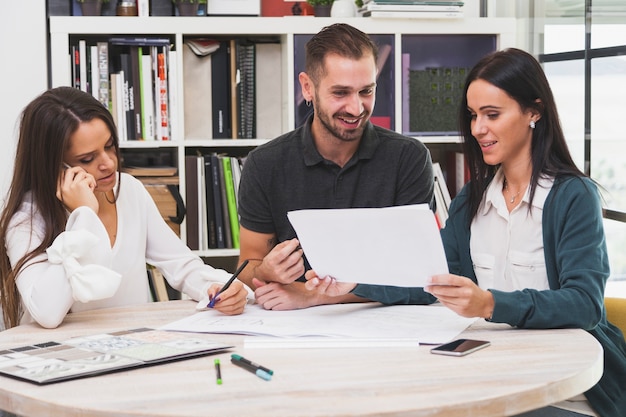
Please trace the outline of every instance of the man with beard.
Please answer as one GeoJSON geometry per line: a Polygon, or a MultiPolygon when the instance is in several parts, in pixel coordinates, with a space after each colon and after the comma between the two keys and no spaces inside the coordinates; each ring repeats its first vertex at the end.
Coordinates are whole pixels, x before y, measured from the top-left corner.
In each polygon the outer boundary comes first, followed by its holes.
{"type": "Polygon", "coordinates": [[[342,208],[374,208],[424,203],[433,204],[433,172],[429,150],[419,141],[374,125],[370,121],[375,102],[377,71],[377,47],[366,34],[348,24],[334,24],[323,29],[306,44],[305,72],[299,74],[303,97],[314,112],[304,125],[253,150],[247,157],[242,174],[239,193],[240,237],[240,263],[247,259],[251,263],[238,278],[254,289],[257,302],[266,309],[281,310],[299,309],[321,304],[376,301],[388,304],[425,304],[435,299],[420,288],[405,288],[371,285],[358,285],[348,295],[337,297],[325,297],[305,288],[303,275],[309,267],[286,212],[301,209],[342,208]]]}

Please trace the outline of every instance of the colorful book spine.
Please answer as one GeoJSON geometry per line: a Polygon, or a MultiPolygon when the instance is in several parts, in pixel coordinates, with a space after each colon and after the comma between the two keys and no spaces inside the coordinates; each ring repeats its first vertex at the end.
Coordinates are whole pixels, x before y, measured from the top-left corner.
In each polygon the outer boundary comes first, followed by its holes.
{"type": "Polygon", "coordinates": [[[233,176],[233,172],[231,164],[231,157],[226,156],[222,158],[223,162],[224,180],[226,195],[227,206],[229,214],[229,226],[231,231],[232,245],[233,248],[240,248],[239,239],[239,223],[236,200],[233,176]]]}
{"type": "Polygon", "coordinates": [[[98,71],[99,75],[98,88],[98,99],[103,105],[110,108],[109,102],[110,98],[109,90],[110,88],[109,69],[108,42],[97,42],[98,60],[98,71]]]}
{"type": "Polygon", "coordinates": [[[169,140],[169,124],[168,93],[167,86],[168,84],[167,79],[166,60],[165,53],[161,52],[157,54],[157,55],[159,86],[159,99],[160,121],[160,132],[159,139],[165,141],[169,140]]]}

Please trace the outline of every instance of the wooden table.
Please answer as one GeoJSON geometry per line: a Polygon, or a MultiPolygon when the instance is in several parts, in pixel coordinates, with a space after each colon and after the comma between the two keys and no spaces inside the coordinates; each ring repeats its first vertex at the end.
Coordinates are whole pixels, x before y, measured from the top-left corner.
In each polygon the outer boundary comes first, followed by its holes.
{"type": "MultiPolygon", "coordinates": [[[[603,366],[602,348],[592,336],[581,330],[516,330],[506,326],[479,321],[464,332],[462,336],[492,341],[491,346],[465,357],[453,357],[430,354],[428,345],[411,348],[297,349],[243,349],[243,335],[200,335],[234,344],[236,348],[227,353],[44,386],[40,386],[0,376],[0,408],[25,416],[177,416],[225,417],[260,416],[360,416],[399,415],[422,416],[507,416],[548,405],[571,397],[592,387],[601,377],[603,366]],[[231,364],[229,358],[233,352],[273,369],[275,377],[268,382],[231,364]],[[216,384],[213,360],[216,356],[221,358],[223,385],[216,384]]],[[[48,330],[35,325],[24,325],[0,333],[0,348],[65,339],[71,337],[146,326],[156,327],[194,313],[195,302],[174,301],[132,307],[100,310],[71,314],[58,329],[48,330]]]]}

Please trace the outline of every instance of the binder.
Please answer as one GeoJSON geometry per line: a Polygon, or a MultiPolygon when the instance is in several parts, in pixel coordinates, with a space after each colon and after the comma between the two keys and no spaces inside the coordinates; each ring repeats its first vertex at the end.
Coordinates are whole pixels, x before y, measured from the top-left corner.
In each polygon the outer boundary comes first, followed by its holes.
{"type": "Polygon", "coordinates": [[[212,82],[211,86],[213,138],[218,139],[232,139],[230,101],[230,50],[229,41],[221,41],[218,49],[212,54],[211,65],[212,82]]]}
{"type": "Polygon", "coordinates": [[[186,199],[186,207],[187,209],[186,220],[187,244],[191,250],[200,250],[199,227],[198,196],[198,180],[199,182],[197,167],[198,161],[198,157],[194,155],[189,155],[185,157],[186,199]]]}

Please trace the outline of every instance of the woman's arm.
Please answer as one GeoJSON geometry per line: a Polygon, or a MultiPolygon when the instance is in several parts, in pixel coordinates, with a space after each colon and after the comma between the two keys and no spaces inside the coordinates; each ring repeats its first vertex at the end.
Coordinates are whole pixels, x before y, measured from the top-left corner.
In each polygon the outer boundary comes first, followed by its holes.
{"type": "MultiPolygon", "coordinates": [[[[107,285],[104,289],[98,286],[104,279],[104,274],[99,273],[111,267],[111,251],[106,230],[91,208],[82,207],[75,210],[70,216],[66,225],[66,231],[60,234],[48,251],[28,262],[17,275],[16,283],[26,313],[42,326],[48,328],[55,328],[60,324],[78,297],[84,300],[102,298],[117,288],[107,285]],[[89,284],[95,282],[95,286],[89,284]]],[[[12,220],[6,238],[7,251],[11,264],[15,265],[25,255],[29,253],[41,243],[41,239],[43,223],[38,217],[31,218],[29,209],[18,212],[12,220]]],[[[106,284],[115,284],[113,279],[106,284]]]]}

